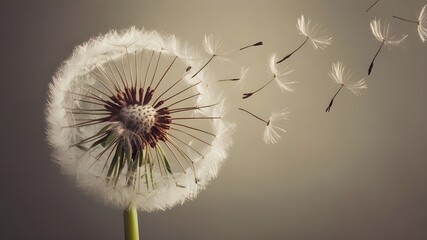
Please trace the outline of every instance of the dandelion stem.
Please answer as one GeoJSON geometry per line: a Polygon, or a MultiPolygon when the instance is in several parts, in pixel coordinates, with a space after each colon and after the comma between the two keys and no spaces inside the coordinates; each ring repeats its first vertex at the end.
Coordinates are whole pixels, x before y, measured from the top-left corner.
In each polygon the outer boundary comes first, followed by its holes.
{"type": "MultiPolygon", "coordinates": [[[[141,57],[139,61],[138,66],[135,66],[136,69],[141,69],[140,70],[140,74],[139,79],[140,77],[139,81],[137,77],[136,81],[137,81],[135,84],[135,89],[138,89],[138,85],[136,84],[139,84],[139,88],[142,88],[143,74],[143,64],[145,49],[142,49],[141,53],[141,57]]],[[[135,71],[139,72],[137,70],[135,71]]],[[[136,64],[136,59],[135,62],[136,64]]]]}
{"type": "Polygon", "coordinates": [[[384,39],[380,47],[376,53],[374,57],[375,58],[373,58],[368,70],[368,75],[370,75],[373,68],[374,62],[376,58],[383,46],[385,42],[385,41],[384,39]]]}
{"type": "Polygon", "coordinates": [[[186,128],[191,129],[195,131],[201,132],[211,136],[215,137],[215,134],[211,133],[201,129],[190,126],[189,125],[181,124],[173,122],[170,124],[186,128]]]}
{"type": "Polygon", "coordinates": [[[217,105],[220,103],[214,103],[216,104],[212,104],[200,106],[189,107],[185,107],[170,109],[169,110],[170,113],[174,113],[187,111],[196,110],[200,110],[200,109],[212,107],[217,105]]]}
{"type": "Polygon", "coordinates": [[[177,96],[191,88],[200,84],[202,82],[198,82],[194,84],[189,86],[189,87],[186,88],[173,95],[169,97],[164,100],[163,101],[165,102],[177,96]]]}
{"type": "Polygon", "coordinates": [[[341,90],[342,89],[344,85],[342,83],[340,87],[338,90],[332,98],[328,106],[325,111],[326,112],[330,112],[332,106],[335,98],[341,90]]]}
{"type": "Polygon", "coordinates": [[[366,13],[372,8],[380,1],[378,0],[376,0],[366,11],[365,9],[365,13],[366,13]]]}
{"type": "Polygon", "coordinates": [[[198,137],[197,137],[194,135],[182,130],[172,127],[169,129],[171,129],[184,134],[193,138],[203,143],[204,143],[209,146],[213,146],[211,144],[198,137]]]}
{"type": "Polygon", "coordinates": [[[298,48],[297,48],[292,52],[280,60],[275,63],[278,64],[282,62],[290,57],[296,52],[303,46],[304,46],[306,42],[307,42],[309,38],[307,36],[305,40],[298,48]]]}
{"type": "Polygon", "coordinates": [[[260,40],[259,42],[246,46],[239,49],[240,51],[248,48],[258,46],[262,46],[263,44],[262,40],[261,42],[260,40]]]}
{"type": "Polygon", "coordinates": [[[251,115],[257,119],[267,124],[268,126],[269,122],[270,121],[267,121],[261,118],[250,112],[249,111],[242,108],[238,108],[238,109],[247,113],[251,115]]]}
{"type": "Polygon", "coordinates": [[[238,81],[242,78],[231,78],[227,79],[221,79],[217,81],[220,82],[225,82],[230,81],[228,82],[234,81],[238,81]]]}
{"type": "MultiPolygon", "coordinates": [[[[114,74],[111,76],[108,74],[107,69],[103,70],[102,67],[102,66],[106,64],[101,63],[100,59],[97,59],[97,61],[100,66],[101,67],[97,66],[96,65],[96,69],[101,73],[102,73],[107,80],[112,84],[114,88],[117,92],[120,91],[120,88],[115,79],[114,74]]],[[[102,76],[100,74],[96,73],[98,76],[102,76]]],[[[95,74],[95,71],[94,72],[95,74]]]]}
{"type": "Polygon", "coordinates": [[[172,120],[204,120],[209,119],[207,120],[221,119],[221,117],[219,116],[210,116],[206,117],[181,117],[169,118],[172,120]]]}
{"type": "Polygon", "coordinates": [[[170,108],[172,106],[176,105],[192,98],[196,97],[200,95],[200,93],[196,93],[198,94],[194,94],[188,97],[185,97],[185,98],[175,102],[167,106],[166,108],[170,108]]]}
{"type": "Polygon", "coordinates": [[[242,98],[244,99],[248,98],[254,94],[260,91],[272,82],[276,77],[277,76],[273,76],[273,78],[265,84],[256,90],[252,92],[248,93],[244,93],[242,98]]]}
{"type": "Polygon", "coordinates": [[[174,63],[178,57],[176,56],[170,64],[160,79],[154,89],[155,91],[160,84],[168,72],[171,68],[174,63]]]}
{"type": "Polygon", "coordinates": [[[128,207],[128,208],[124,210],[124,224],[125,236],[125,240],[139,240],[138,218],[137,212],[135,207],[131,206],[128,207]]]}
{"type": "Polygon", "coordinates": [[[419,22],[417,21],[410,20],[402,18],[397,16],[394,16],[392,17],[403,21],[414,23],[419,24],[419,22]]]}
{"type": "Polygon", "coordinates": [[[145,76],[143,81],[142,88],[145,88],[145,85],[147,80],[148,72],[149,72],[152,61],[154,54],[154,49],[151,53],[150,59],[146,69],[145,76]]]}
{"type": "Polygon", "coordinates": [[[187,173],[186,170],[181,162],[179,158],[173,149],[169,146],[167,142],[165,141],[164,143],[169,150],[175,158],[180,166],[182,171],[185,173],[187,173]]]}
{"type": "Polygon", "coordinates": [[[137,53],[138,52],[134,51],[134,60],[135,74],[135,78],[134,89],[137,89],[138,79],[138,72],[137,57],[137,53]]]}
{"type": "Polygon", "coordinates": [[[192,159],[186,154],[183,149],[172,140],[174,139],[169,138],[165,141],[168,142],[178,151],[178,152],[190,166],[193,172],[195,178],[195,182],[197,182],[196,173],[194,163],[192,159]]]}
{"type": "Polygon", "coordinates": [[[159,95],[155,101],[154,100],[153,106],[156,105],[156,104],[161,97],[165,94],[177,84],[183,79],[182,76],[181,78],[177,80],[174,84],[170,85],[168,89],[167,89],[159,95]]]}
{"type": "Polygon", "coordinates": [[[154,81],[155,77],[157,73],[157,71],[159,64],[162,52],[159,52],[155,67],[153,75],[150,83],[149,85],[150,89],[154,81]]]}
{"type": "MultiPolygon", "coordinates": [[[[108,63],[109,65],[111,61],[112,62],[114,67],[118,74],[120,78],[123,85],[123,89],[128,88],[128,84],[126,80],[126,78],[125,71],[124,71],[123,72],[124,76],[122,76],[121,71],[120,72],[119,68],[116,63],[110,55],[110,59],[111,59],[108,63]]],[[[124,70],[123,63],[122,64],[123,70],[124,70]]],[[[121,60],[123,61],[123,59],[121,60]]]]}
{"type": "Polygon", "coordinates": [[[212,55],[210,59],[195,73],[191,78],[193,78],[199,74],[213,59],[215,56],[216,58],[216,55],[212,55]]]}
{"type": "Polygon", "coordinates": [[[110,93],[114,95],[114,93],[110,89],[109,87],[105,85],[105,83],[99,79],[98,78],[96,75],[98,75],[97,73],[95,76],[95,73],[89,72],[90,75],[96,80],[104,86],[110,93]]]}

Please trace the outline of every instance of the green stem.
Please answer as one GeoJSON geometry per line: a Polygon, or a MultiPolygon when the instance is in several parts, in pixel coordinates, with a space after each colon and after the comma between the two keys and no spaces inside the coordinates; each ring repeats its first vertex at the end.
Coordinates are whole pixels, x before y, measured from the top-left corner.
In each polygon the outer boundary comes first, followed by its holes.
{"type": "Polygon", "coordinates": [[[129,206],[128,208],[124,210],[124,226],[125,236],[125,240],[139,240],[138,218],[138,216],[136,208],[132,206],[129,206]]]}

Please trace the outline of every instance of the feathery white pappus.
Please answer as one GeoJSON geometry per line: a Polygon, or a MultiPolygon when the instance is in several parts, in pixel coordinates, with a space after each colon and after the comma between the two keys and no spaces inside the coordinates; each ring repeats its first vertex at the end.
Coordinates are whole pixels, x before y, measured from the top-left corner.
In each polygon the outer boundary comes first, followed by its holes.
{"type": "Polygon", "coordinates": [[[271,115],[267,123],[267,125],[263,133],[263,139],[266,144],[275,144],[281,137],[282,136],[278,133],[286,133],[286,130],[278,126],[277,125],[277,121],[283,120],[287,120],[286,116],[289,112],[288,113],[287,109],[283,109],[282,111],[276,112],[271,115]]]}
{"type": "Polygon", "coordinates": [[[330,72],[328,72],[328,75],[338,84],[342,85],[354,94],[354,95],[359,96],[362,94],[362,90],[367,89],[367,86],[363,77],[361,80],[355,81],[351,79],[352,75],[350,71],[346,71],[345,67],[342,63],[338,61],[338,62],[332,64],[332,68],[330,72]]]}
{"type": "Polygon", "coordinates": [[[276,82],[282,91],[287,91],[292,92],[295,90],[290,86],[296,83],[295,81],[289,81],[284,77],[288,75],[294,71],[293,69],[289,70],[287,66],[283,68],[283,67],[279,69],[278,64],[276,64],[277,60],[277,55],[278,54],[275,53],[271,54],[268,60],[268,64],[270,72],[271,73],[273,74],[273,78],[276,82]]]}
{"type": "Polygon", "coordinates": [[[384,26],[381,26],[381,20],[380,20],[375,19],[370,22],[370,26],[372,33],[377,40],[384,43],[384,45],[389,46],[396,46],[403,42],[407,35],[403,35],[399,38],[392,34],[392,31],[389,23],[384,23],[384,26]]]}
{"type": "Polygon", "coordinates": [[[222,163],[226,159],[234,126],[223,119],[225,104],[216,88],[217,81],[207,79],[205,74],[194,74],[202,67],[203,59],[185,44],[181,44],[173,35],[160,34],[155,31],[149,31],[131,28],[122,32],[112,31],[102,36],[96,37],[77,47],[69,59],[65,61],[53,78],[46,107],[47,139],[53,150],[53,157],[65,173],[76,177],[78,185],[109,204],[124,208],[131,206],[144,211],[163,210],[195,197],[217,173],[222,163]]]}
{"type": "Polygon", "coordinates": [[[418,17],[418,25],[417,30],[420,38],[423,43],[427,40],[427,16],[426,7],[427,5],[424,5],[418,17]]]}
{"type": "Polygon", "coordinates": [[[307,22],[305,19],[303,15],[298,19],[297,28],[299,30],[301,35],[306,36],[310,41],[315,49],[323,49],[331,45],[332,39],[332,37],[328,36],[326,33],[326,29],[322,29],[322,28],[319,23],[317,23],[313,21],[309,18],[307,18],[307,22]]]}

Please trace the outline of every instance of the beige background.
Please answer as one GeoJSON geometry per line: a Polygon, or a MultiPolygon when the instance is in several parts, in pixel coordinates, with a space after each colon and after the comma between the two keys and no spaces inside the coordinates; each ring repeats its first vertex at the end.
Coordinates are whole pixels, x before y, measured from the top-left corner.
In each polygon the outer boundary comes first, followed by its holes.
{"type": "Polygon", "coordinates": [[[426,2],[421,0],[403,1],[381,0],[367,15],[363,12],[373,1],[308,0],[302,1],[53,1],[4,1],[0,3],[2,36],[1,79],[1,99],[0,226],[0,239],[122,239],[122,212],[95,201],[74,186],[74,181],[61,175],[57,166],[50,161],[50,151],[45,142],[43,112],[48,84],[59,64],[70,55],[74,46],[111,29],[122,29],[133,25],[175,34],[180,38],[200,47],[204,34],[211,33],[223,40],[225,49],[233,49],[262,39],[265,46],[236,55],[232,64],[224,65],[217,62],[213,64],[219,76],[230,76],[238,72],[240,64],[251,68],[242,90],[250,91],[269,79],[265,62],[270,53],[276,52],[281,56],[291,51],[305,39],[295,29],[297,18],[303,14],[321,23],[334,38],[333,45],[325,50],[314,50],[309,44],[286,61],[294,71],[288,78],[298,82],[295,92],[282,94],[273,84],[248,100],[240,100],[241,90],[230,84],[224,86],[232,105],[228,118],[239,124],[230,156],[219,175],[197,199],[163,212],[140,214],[141,239],[397,239],[427,239],[427,147],[427,109],[425,105],[427,98],[427,43],[422,44],[416,32],[416,25],[392,19],[392,14],[414,19],[426,2]],[[331,113],[324,113],[326,106],[337,88],[327,74],[333,62],[341,60],[359,77],[365,77],[370,62],[379,45],[370,32],[369,21],[376,17],[389,20],[396,32],[409,34],[407,41],[400,47],[381,52],[377,59],[372,75],[367,78],[368,89],[365,95],[357,98],[346,90],[339,94],[331,113]],[[272,112],[288,106],[289,118],[282,126],[288,131],[277,145],[265,145],[262,141],[263,126],[256,120],[238,111],[236,107],[244,107],[265,118],[272,112]]]}

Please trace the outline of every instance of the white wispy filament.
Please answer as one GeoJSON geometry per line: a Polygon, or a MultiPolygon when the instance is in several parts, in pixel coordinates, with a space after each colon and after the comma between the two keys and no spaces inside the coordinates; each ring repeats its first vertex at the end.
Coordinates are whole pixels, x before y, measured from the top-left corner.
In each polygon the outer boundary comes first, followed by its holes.
{"type": "Polygon", "coordinates": [[[77,177],[78,185],[104,200],[106,203],[125,208],[132,206],[145,211],[151,211],[168,208],[192,198],[216,175],[221,164],[226,158],[233,126],[222,118],[225,102],[218,100],[219,93],[214,90],[216,81],[210,81],[201,74],[194,74],[204,64],[192,50],[182,46],[174,36],[163,35],[156,32],[132,28],[121,33],[113,31],[105,35],[93,39],[76,48],[72,55],[57,72],[50,86],[49,98],[46,111],[48,140],[53,149],[53,155],[56,161],[67,174],[77,177]],[[186,154],[188,148],[193,154],[186,154]]]}

